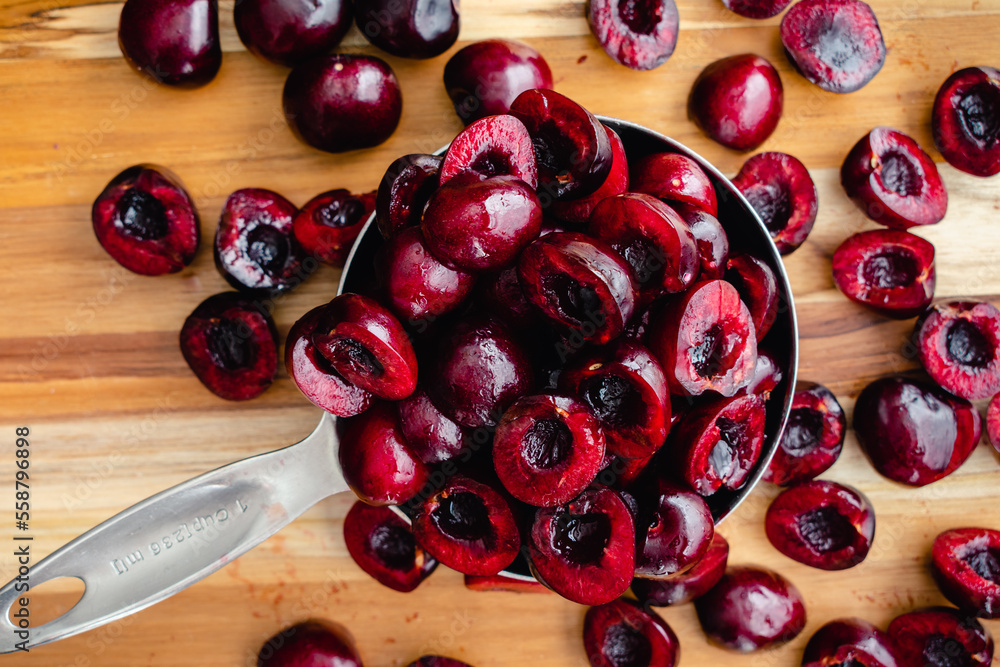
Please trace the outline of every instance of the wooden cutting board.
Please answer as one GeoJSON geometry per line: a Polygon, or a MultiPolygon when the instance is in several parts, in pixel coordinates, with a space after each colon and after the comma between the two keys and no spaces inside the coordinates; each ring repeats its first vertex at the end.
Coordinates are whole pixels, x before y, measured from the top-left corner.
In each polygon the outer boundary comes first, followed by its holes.
{"type": "MultiPolygon", "coordinates": [[[[0,274],[8,287],[0,305],[0,508],[0,580],[15,575],[13,497],[15,427],[31,427],[31,548],[36,560],[135,501],[216,466],[297,441],[311,430],[319,415],[283,373],[265,396],[245,404],[229,404],[204,391],[179,354],[177,335],[184,317],[206,296],[225,289],[205,241],[193,265],[178,275],[149,278],[126,273],[97,245],[88,219],[91,202],[113,175],[135,162],[161,163],[181,175],[201,212],[204,238],[210,240],[227,193],[248,186],[274,188],[298,204],[331,187],[372,190],[389,162],[400,154],[435,150],[461,129],[444,93],[440,75],[448,56],[417,62],[386,57],[401,79],[405,101],[402,123],[392,139],[372,150],[333,157],[307,148],[293,139],[281,116],[280,96],[285,70],[258,60],[241,48],[232,25],[232,2],[222,2],[224,62],[217,80],[199,91],[177,91],[151,84],[128,68],[118,52],[115,31],[121,4],[66,0],[0,0],[0,274]]],[[[957,67],[1000,64],[1000,0],[874,1],[890,54],[883,70],[866,88],[844,97],[823,92],[796,75],[781,51],[776,19],[754,22],[729,13],[718,0],[684,0],[679,4],[682,30],[675,56],[655,72],[632,72],[607,59],[587,30],[583,3],[575,0],[464,0],[460,44],[489,37],[521,38],[542,51],[553,69],[556,88],[598,113],[636,121],[679,139],[732,176],[746,157],[709,142],[685,116],[685,98],[698,71],[719,57],[753,51],[774,62],[785,85],[785,112],[778,129],[762,148],[793,153],[808,165],[820,190],[820,218],[807,244],[786,259],[801,325],[801,378],[826,383],[850,412],[860,388],[882,374],[917,369],[905,346],[912,323],[885,320],[850,304],[832,285],[829,256],[846,235],[872,226],[844,196],[836,171],[853,143],[876,124],[895,126],[914,137],[938,160],[929,131],[931,102],[939,85],[957,67]]],[[[426,652],[444,653],[478,666],[583,667],[582,608],[555,596],[472,592],[446,567],[406,596],[383,588],[357,569],[344,548],[341,521],[352,499],[342,495],[321,503],[278,535],[223,570],[155,607],[84,635],[4,659],[7,665],[134,667],[138,665],[253,666],[262,641],[286,625],[313,616],[331,618],[350,628],[367,665],[403,665],[426,652]]],[[[943,602],[928,573],[929,546],[938,531],[966,524],[1000,528],[1000,462],[985,440],[959,472],[919,491],[889,482],[873,472],[850,433],[842,458],[825,476],[863,489],[876,507],[879,528],[868,560],[848,572],[824,573],[792,562],[773,549],[764,536],[762,517],[776,489],[764,483],[720,529],[732,545],[732,563],[760,563],[780,570],[803,591],[810,621],[801,637],[779,650],[746,657],[708,646],[690,605],[661,611],[683,642],[682,665],[798,666],[803,646],[816,627],[837,616],[858,615],[879,624],[918,606],[943,602]]],[[[950,194],[949,213],[939,226],[917,231],[937,246],[938,296],[1000,299],[1000,178],[977,179],[940,164],[950,194]]],[[[278,304],[276,319],[282,336],[302,313],[334,296],[339,272],[325,269],[278,304]]],[[[74,590],[57,586],[36,591],[31,608],[36,624],[68,607],[74,590]]],[[[352,32],[342,50],[376,53],[352,32]]]]}

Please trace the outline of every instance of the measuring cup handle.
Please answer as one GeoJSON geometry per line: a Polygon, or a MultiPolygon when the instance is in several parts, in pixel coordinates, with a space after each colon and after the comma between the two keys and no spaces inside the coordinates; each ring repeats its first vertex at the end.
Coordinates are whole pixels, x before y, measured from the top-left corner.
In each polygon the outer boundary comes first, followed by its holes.
{"type": "Polygon", "coordinates": [[[13,652],[23,646],[34,647],[104,625],[163,600],[217,570],[280,530],[319,500],[348,488],[338,466],[336,436],[332,416],[325,414],[314,432],[296,445],[229,464],[165,490],[125,510],[66,544],[31,568],[29,577],[10,581],[0,591],[0,653],[13,652]],[[79,602],[63,615],[36,628],[22,628],[11,621],[10,610],[18,598],[26,596],[24,583],[33,587],[60,577],[81,578],[86,588],[79,602]]]}

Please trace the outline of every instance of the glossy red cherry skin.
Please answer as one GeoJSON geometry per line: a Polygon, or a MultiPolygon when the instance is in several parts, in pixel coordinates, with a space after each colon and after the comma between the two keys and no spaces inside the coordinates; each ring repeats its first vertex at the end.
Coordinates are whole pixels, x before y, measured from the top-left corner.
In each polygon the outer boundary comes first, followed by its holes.
{"type": "Polygon", "coordinates": [[[700,623],[712,643],[734,651],[747,652],[782,644],[796,637],[805,628],[806,614],[804,601],[799,591],[792,583],[776,572],[755,566],[731,566],[717,585],[695,601],[700,623]]]}
{"type": "Polygon", "coordinates": [[[457,40],[460,24],[459,3],[451,1],[440,2],[433,0],[355,0],[355,23],[366,39],[375,46],[385,52],[398,57],[423,59],[435,57],[447,51],[457,40]]]}
{"type": "Polygon", "coordinates": [[[292,69],[283,88],[283,111],[290,128],[306,144],[327,152],[336,153],[375,146],[387,140],[397,128],[402,112],[402,96],[396,76],[390,66],[379,58],[365,55],[338,54],[306,61],[292,69]]]}
{"type": "Polygon", "coordinates": [[[122,8],[118,31],[119,46],[129,64],[159,83],[186,88],[203,86],[213,80],[221,66],[222,52],[219,37],[217,0],[127,0],[122,8]]]}
{"type": "Polygon", "coordinates": [[[340,442],[339,459],[344,478],[358,497],[368,504],[379,505],[399,504],[413,497],[427,482],[427,468],[410,450],[402,433],[398,414],[394,405],[386,402],[377,402],[361,415],[337,421],[340,442]]]}
{"type": "Polygon", "coordinates": [[[633,580],[631,588],[639,601],[646,605],[659,606],[671,606],[684,604],[698,598],[716,585],[725,573],[729,552],[728,542],[716,531],[705,554],[689,568],[663,579],[651,579],[637,578],[633,580]]]}
{"type": "Polygon", "coordinates": [[[314,667],[362,667],[362,663],[352,638],[347,630],[338,624],[322,619],[311,619],[293,625],[284,629],[266,641],[258,653],[257,667],[300,667],[307,665],[314,667]]]}
{"type": "Polygon", "coordinates": [[[783,109],[783,87],[776,69],[766,59],[754,54],[742,54],[721,59],[711,64],[703,70],[693,85],[688,102],[688,114],[711,138],[726,146],[737,150],[750,151],[761,145],[775,131],[783,109]]]}
{"type": "Polygon", "coordinates": [[[474,121],[487,116],[506,113],[518,95],[529,89],[549,89],[553,87],[552,73],[544,57],[534,48],[521,42],[503,39],[490,39],[469,44],[452,55],[445,66],[443,76],[446,91],[458,115],[466,125],[474,121]]]}
{"type": "Polygon", "coordinates": [[[834,665],[853,665],[857,667],[905,667],[897,655],[896,647],[889,636],[871,623],[859,618],[840,618],[827,623],[817,630],[810,639],[805,649],[802,661],[802,667],[826,667],[834,665]]]}
{"type": "Polygon", "coordinates": [[[277,64],[290,67],[310,58],[325,55],[340,42],[351,26],[352,4],[345,0],[239,0],[234,7],[234,22],[241,41],[252,53],[277,64]]]}

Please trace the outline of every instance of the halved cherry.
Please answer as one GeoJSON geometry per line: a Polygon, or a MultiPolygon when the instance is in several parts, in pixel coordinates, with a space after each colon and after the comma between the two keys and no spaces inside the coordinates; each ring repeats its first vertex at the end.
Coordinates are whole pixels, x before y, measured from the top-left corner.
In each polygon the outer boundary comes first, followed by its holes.
{"type": "Polygon", "coordinates": [[[786,427],[773,458],[764,476],[765,480],[784,486],[788,486],[813,479],[831,467],[840,456],[847,430],[845,413],[833,393],[821,384],[802,382],[797,385],[786,427]]]}
{"type": "Polygon", "coordinates": [[[560,386],[566,391],[577,396],[593,410],[601,424],[609,451],[627,458],[648,458],[664,444],[670,422],[670,404],[665,375],[659,361],[640,343],[626,339],[621,339],[612,345],[596,348],[564,369],[560,376],[560,386]]]}
{"type": "Polygon", "coordinates": [[[262,305],[235,292],[227,292],[209,297],[196,307],[186,319],[180,333],[180,347],[186,362],[201,382],[213,393],[227,400],[247,400],[260,395],[273,383],[277,368],[278,337],[271,315],[262,305]]]}
{"type": "Polygon", "coordinates": [[[766,412],[763,399],[759,395],[750,394],[731,398],[717,399],[696,408],[682,418],[672,438],[678,449],[679,473],[687,484],[701,495],[710,496],[721,488],[737,489],[746,483],[762,452],[766,412]]]}
{"type": "Polygon", "coordinates": [[[635,307],[635,286],[631,276],[631,267],[606,243],[578,232],[557,232],[541,237],[523,250],[518,265],[518,273],[526,298],[552,320],[566,329],[579,332],[584,338],[598,344],[606,343],[621,334],[635,307]]]}
{"type": "Polygon", "coordinates": [[[944,218],[947,208],[947,192],[933,159],[910,137],[889,127],[876,127],[856,144],[845,159],[841,171],[841,182],[847,194],[869,218],[886,227],[904,229],[914,226],[934,224],[944,218]]]}
{"type": "Polygon", "coordinates": [[[414,591],[437,567],[437,561],[423,550],[414,538],[411,526],[389,507],[374,507],[357,500],[344,518],[344,536],[347,549],[355,563],[381,584],[401,592],[414,591]]]}
{"type": "Polygon", "coordinates": [[[533,89],[521,93],[511,105],[510,113],[526,126],[531,136],[538,162],[539,180],[539,191],[544,200],[542,205],[547,205],[556,199],[578,199],[594,192],[605,182],[611,169],[613,157],[610,139],[602,124],[587,110],[563,95],[547,89],[533,89]]]}
{"type": "Polygon", "coordinates": [[[141,164],[126,169],[113,178],[96,199],[92,208],[92,224],[99,243],[116,261],[129,270],[142,275],[159,275],[178,272],[192,262],[200,240],[199,218],[191,198],[178,177],[165,168],[150,164],[141,164]]]}
{"type": "Polygon", "coordinates": [[[921,313],[932,301],[936,284],[935,251],[933,244],[920,237],[900,230],[869,230],[852,235],[835,250],[832,261],[834,281],[840,291],[853,301],[870,308],[884,315],[898,319],[908,319],[921,313]]]}
{"type": "Polygon", "coordinates": [[[623,143],[618,134],[608,127],[603,126],[611,142],[612,154],[612,164],[610,172],[602,185],[594,192],[582,198],[566,201],[554,201],[547,210],[558,219],[571,223],[580,224],[587,224],[594,207],[604,199],[627,191],[629,183],[628,160],[623,143]]]}
{"type": "Polygon", "coordinates": [[[307,253],[332,266],[342,267],[358,235],[375,208],[375,192],[355,195],[345,189],[335,189],[315,196],[298,211],[293,222],[293,235],[307,253]]]}
{"type": "Polygon", "coordinates": [[[537,510],[529,535],[529,552],[531,565],[540,579],[563,597],[580,604],[594,605],[605,604],[619,597],[628,588],[634,570],[635,556],[635,529],[632,514],[622,497],[611,489],[596,484],[565,505],[537,510]]]}
{"type": "Polygon", "coordinates": [[[1000,617],[1000,531],[990,529],[969,527],[949,530],[937,535],[932,550],[932,571],[938,586],[947,599],[961,609],[982,618],[992,619],[1000,617]]]}
{"type": "Polygon", "coordinates": [[[439,178],[441,186],[460,173],[470,173],[484,179],[498,175],[511,175],[525,182],[533,189],[538,188],[538,167],[532,143],[532,139],[523,123],[512,115],[495,115],[476,120],[457,135],[450,145],[441,166],[439,178]]]}
{"type": "Polygon", "coordinates": [[[443,158],[437,156],[424,154],[409,154],[396,159],[385,172],[377,190],[376,201],[376,222],[383,237],[388,240],[406,227],[419,225],[426,205],[429,199],[439,186],[439,173],[443,158]]]}
{"type": "Polygon", "coordinates": [[[700,268],[700,258],[694,237],[685,221],[671,208],[652,196],[640,193],[626,193],[606,198],[593,208],[588,229],[590,234],[609,243],[632,267],[633,277],[642,295],[649,301],[663,291],[674,293],[686,290],[697,278],[700,268]]]}
{"type": "Polygon", "coordinates": [[[680,646],[678,638],[666,622],[656,614],[648,612],[631,601],[619,599],[600,606],[590,607],[584,618],[583,642],[591,667],[674,667],[679,662],[680,646]]]}
{"type": "Polygon", "coordinates": [[[517,499],[537,507],[550,507],[568,502],[589,486],[599,470],[604,457],[605,441],[600,424],[588,406],[568,396],[550,395],[528,395],[521,397],[508,408],[497,426],[493,442],[493,459],[497,475],[507,490],[517,499]]]}
{"type": "Polygon", "coordinates": [[[888,628],[888,634],[896,645],[901,666],[918,665],[922,667],[951,667],[957,665],[964,667],[987,667],[993,663],[994,642],[991,633],[973,617],[950,607],[928,607],[902,614],[893,619],[888,628]]]}
{"type": "Polygon", "coordinates": [[[649,337],[650,348],[662,363],[671,391],[678,394],[699,395],[707,391],[712,391],[730,397],[752,380],[757,354],[757,336],[750,312],[741,299],[736,288],[726,281],[711,280],[698,283],[670,304],[657,318],[651,329],[649,337]]]}
{"type": "Polygon", "coordinates": [[[988,302],[972,301],[950,301],[933,305],[917,321],[913,332],[919,360],[933,380],[951,393],[970,400],[990,398],[1000,392],[1000,310],[988,302]]]}
{"type": "Polygon", "coordinates": [[[413,525],[414,533],[419,542],[442,563],[464,574],[489,575],[498,573],[513,562],[518,553],[521,542],[514,514],[507,500],[491,486],[463,475],[456,475],[418,506],[413,525]]]}
{"type": "Polygon", "coordinates": [[[285,364],[289,374],[300,391],[314,404],[339,417],[348,417],[359,414],[370,407],[373,398],[370,392],[354,385],[342,377],[316,348],[311,337],[320,325],[326,304],[310,310],[293,324],[286,340],[285,349],[285,364]]]}
{"type": "Polygon", "coordinates": [[[873,507],[865,495],[852,487],[824,480],[814,480],[788,488],[773,500],[764,519],[768,539],[777,550],[795,561],[823,570],[841,570],[855,566],[865,559],[870,549],[875,530],[875,515],[873,507]]]}
{"type": "Polygon", "coordinates": [[[345,380],[386,400],[399,400],[411,394],[416,386],[417,372],[417,359],[408,336],[395,316],[372,298],[352,293],[344,293],[335,298],[324,307],[316,328],[312,334],[312,342],[316,349],[345,380]]]}

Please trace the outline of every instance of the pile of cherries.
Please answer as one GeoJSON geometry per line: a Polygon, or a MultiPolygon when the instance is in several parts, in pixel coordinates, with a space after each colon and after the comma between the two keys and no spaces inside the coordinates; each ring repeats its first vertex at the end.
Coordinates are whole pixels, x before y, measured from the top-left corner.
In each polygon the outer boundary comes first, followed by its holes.
{"type": "Polygon", "coordinates": [[[377,282],[311,310],[291,328],[285,359],[292,379],[314,403],[340,417],[340,463],[349,486],[369,505],[402,504],[413,519],[412,531],[392,510],[357,505],[344,521],[348,549],[365,570],[396,590],[411,590],[441,562],[470,576],[489,577],[509,567],[522,551],[538,579],[568,599],[597,606],[617,599],[637,577],[662,578],[687,570],[708,553],[715,531],[707,497],[744,486],[762,453],[767,400],[783,373],[771,354],[757,349],[778,315],[778,280],[764,260],[729,249],[711,180],[694,160],[675,152],[628,156],[619,137],[581,106],[554,91],[535,89],[518,95],[508,113],[476,120],[455,138],[444,157],[409,155],[391,165],[378,190],[375,216],[384,241],[375,259],[377,282]]]}

